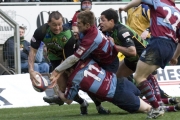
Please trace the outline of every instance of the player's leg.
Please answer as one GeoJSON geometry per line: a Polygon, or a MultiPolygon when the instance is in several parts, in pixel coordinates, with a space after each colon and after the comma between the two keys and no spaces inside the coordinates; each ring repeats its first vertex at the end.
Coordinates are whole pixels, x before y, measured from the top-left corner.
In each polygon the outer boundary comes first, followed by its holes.
{"type": "Polygon", "coordinates": [[[140,96],[140,92],[138,88],[131,82],[126,78],[124,77],[120,78],[118,78],[116,90],[114,97],[112,101],[112,103],[116,105],[122,109],[127,111],[131,113],[138,112],[138,111],[143,112],[148,112],[150,111],[152,107],[148,104],[144,102],[140,101],[139,94],[140,96]]]}
{"type": "Polygon", "coordinates": [[[154,90],[152,86],[147,79],[146,79],[148,75],[152,73],[152,72],[158,68],[158,66],[154,65],[149,65],[139,60],[137,64],[136,73],[135,71],[134,78],[136,82],[137,86],[141,92],[146,98],[149,102],[153,108],[153,111],[149,113],[148,114],[148,118],[151,118],[153,114],[153,117],[158,117],[164,114],[164,110],[160,107],[155,95],[154,90]]]}
{"type": "Polygon", "coordinates": [[[140,102],[140,106],[138,110],[140,112],[145,112],[146,113],[150,111],[152,107],[152,106],[144,101],[140,98],[139,97],[140,102]]]}
{"type": "Polygon", "coordinates": [[[134,78],[136,82],[137,86],[140,90],[143,95],[148,99],[146,100],[149,100],[151,104],[154,108],[157,108],[158,107],[158,103],[156,106],[156,100],[157,102],[155,95],[154,90],[151,84],[150,83],[149,81],[148,83],[147,76],[149,76],[150,73],[151,75],[151,71],[155,71],[153,70],[158,68],[158,66],[154,65],[149,65],[139,60],[138,62],[136,71],[134,75],[134,78]],[[148,68],[150,69],[147,69],[148,68]]]}
{"type": "Polygon", "coordinates": [[[157,100],[160,106],[164,106],[164,102],[163,104],[161,97],[158,83],[155,77],[151,74],[150,74],[147,79],[150,83],[151,84],[155,94],[157,100]]]}
{"type": "Polygon", "coordinates": [[[180,102],[179,98],[173,97],[169,98],[162,98],[163,103],[166,104],[170,104],[174,105],[180,103],[180,102]]]}
{"type": "MultiPolygon", "coordinates": [[[[171,106],[168,105],[164,106],[160,106],[167,112],[176,112],[180,110],[180,103],[176,103],[175,105],[171,106]]],[[[150,104],[147,99],[143,99],[143,101],[149,104],[150,104]]],[[[163,104],[170,104],[169,103],[167,101],[163,104]],[[166,102],[167,102],[167,103],[166,103],[166,102]]],[[[171,98],[167,98],[165,99],[169,99],[171,98]]],[[[164,101],[163,100],[163,102],[164,102],[164,101]]]]}
{"type": "MultiPolygon", "coordinates": [[[[169,95],[160,88],[159,83],[158,85],[160,92],[161,98],[171,98],[171,96],[169,95]]],[[[156,79],[157,81],[157,70],[152,73],[152,74],[156,79]]]]}
{"type": "Polygon", "coordinates": [[[130,69],[129,66],[133,66],[135,65],[131,65],[131,63],[126,60],[126,58],[120,62],[118,70],[116,73],[116,74],[118,78],[121,77],[126,77],[130,76],[133,72],[134,71],[130,69]]]}
{"type": "Polygon", "coordinates": [[[96,108],[99,114],[109,114],[112,112],[110,110],[106,109],[103,108],[101,104],[101,100],[97,99],[95,96],[90,93],[87,93],[90,98],[92,99],[96,106],[96,108]]]}
{"type": "MultiPolygon", "coordinates": [[[[111,64],[101,66],[104,70],[115,73],[117,72],[119,65],[119,61],[118,57],[116,57],[111,64]]],[[[102,107],[101,102],[100,100],[95,98],[93,95],[89,95],[95,104],[96,106],[96,108],[99,114],[109,114],[110,112],[110,110],[107,110],[102,107]]],[[[100,63],[96,62],[99,64],[102,64],[100,63]]]]}

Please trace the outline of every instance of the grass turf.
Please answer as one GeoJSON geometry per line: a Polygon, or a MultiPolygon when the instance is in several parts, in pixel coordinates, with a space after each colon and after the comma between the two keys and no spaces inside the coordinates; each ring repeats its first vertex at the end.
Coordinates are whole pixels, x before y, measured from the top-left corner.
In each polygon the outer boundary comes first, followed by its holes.
{"type": "MultiPolygon", "coordinates": [[[[110,103],[106,102],[104,102],[103,105],[104,108],[112,110],[110,115],[101,115],[97,113],[95,106],[93,103],[90,103],[88,109],[88,115],[84,116],[81,116],[80,113],[79,105],[78,104],[66,105],[60,106],[56,105],[44,106],[39,107],[19,108],[12,108],[0,109],[0,120],[145,120],[146,118],[146,114],[144,113],[137,113],[131,114],[127,112],[120,109],[114,105],[110,103]]],[[[166,112],[165,115],[158,118],[156,119],[161,120],[179,120],[180,118],[180,111],[178,112],[166,112]]]]}

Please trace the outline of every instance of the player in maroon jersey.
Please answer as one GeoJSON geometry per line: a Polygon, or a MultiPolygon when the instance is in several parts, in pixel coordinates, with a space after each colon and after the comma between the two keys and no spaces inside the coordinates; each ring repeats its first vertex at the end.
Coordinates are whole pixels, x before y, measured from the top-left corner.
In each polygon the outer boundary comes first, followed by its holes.
{"type": "Polygon", "coordinates": [[[180,20],[180,11],[175,5],[174,0],[155,0],[157,1],[151,0],[133,0],[125,6],[118,9],[121,11],[126,11],[132,7],[139,5],[142,2],[149,5],[150,10],[151,24],[150,28],[152,37],[151,37],[148,45],[143,52],[140,57],[140,60],[138,61],[136,71],[134,75],[134,78],[138,86],[142,93],[146,97],[153,107],[154,109],[151,113],[150,112],[148,117],[150,117],[154,116],[158,117],[164,114],[164,110],[160,106],[154,94],[154,92],[151,85],[146,78],[154,71],[158,69],[160,67],[164,69],[164,68],[171,59],[172,58],[176,48],[177,44],[177,39],[180,35],[179,31],[180,23],[179,18],[180,20]]]}
{"type": "MultiPolygon", "coordinates": [[[[52,76],[50,79],[52,80],[52,86],[56,84],[58,76],[59,78],[61,74],[64,70],[65,70],[69,68],[79,61],[79,60],[83,60],[89,57],[93,59],[102,67],[106,70],[111,72],[116,73],[117,70],[119,65],[119,61],[117,57],[117,52],[113,42],[112,42],[106,38],[103,34],[95,25],[95,17],[93,12],[89,11],[81,11],[77,16],[77,26],[79,30],[79,32],[83,33],[84,36],[80,42],[79,46],[75,53],[67,58],[53,71],[52,76]]],[[[101,103],[99,102],[95,102],[98,113],[100,113],[99,110],[101,107],[101,103]]]]}
{"type": "Polygon", "coordinates": [[[136,86],[126,78],[125,77],[117,78],[115,74],[111,72],[106,71],[101,67],[93,60],[92,59],[88,59],[86,60],[80,61],[76,67],[75,67],[74,71],[71,69],[72,70],[70,74],[68,82],[66,80],[67,84],[67,85],[65,93],[60,92],[59,90],[60,97],[62,100],[68,104],[70,104],[74,99],[74,98],[80,89],[88,93],[92,94],[98,98],[104,101],[108,101],[112,103],[122,109],[127,111],[131,113],[139,111],[142,112],[146,112],[151,111],[151,106],[145,102],[140,98],[139,99],[140,92],[136,86]]]}

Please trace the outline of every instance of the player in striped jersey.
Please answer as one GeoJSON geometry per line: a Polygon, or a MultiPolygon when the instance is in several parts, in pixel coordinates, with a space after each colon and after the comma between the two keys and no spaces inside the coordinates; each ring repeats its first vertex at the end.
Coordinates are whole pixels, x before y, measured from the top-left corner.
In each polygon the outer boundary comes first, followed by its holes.
{"type": "Polygon", "coordinates": [[[60,96],[61,99],[68,104],[70,104],[74,99],[74,98],[80,89],[88,93],[92,94],[98,98],[104,101],[108,101],[112,103],[122,109],[127,111],[131,113],[139,111],[142,112],[146,112],[151,111],[151,106],[145,102],[140,98],[139,99],[140,92],[136,86],[126,78],[125,77],[117,78],[115,74],[111,72],[106,71],[95,62],[94,60],[90,59],[85,59],[87,60],[80,61],[72,73],[70,73],[69,79],[67,83],[66,91],[65,93],[59,92],[60,96]]]}
{"type": "MultiPolygon", "coordinates": [[[[161,67],[163,69],[171,59],[176,49],[177,43],[180,36],[179,30],[180,26],[180,20],[179,22],[180,16],[180,11],[175,5],[174,0],[133,0],[125,6],[124,7],[120,7],[119,10],[122,11],[122,10],[126,11],[132,7],[139,5],[142,2],[149,5],[150,9],[151,24],[150,28],[151,34],[152,36],[148,45],[143,52],[140,57],[140,60],[138,61],[136,71],[134,77],[135,81],[137,82],[138,86],[141,91],[146,97],[156,111],[156,115],[157,117],[163,114],[164,114],[163,110],[161,109],[155,96],[151,85],[148,81],[147,78],[151,73],[161,67]]],[[[153,114],[149,114],[150,117],[153,114]]]]}
{"type": "MultiPolygon", "coordinates": [[[[67,58],[53,71],[52,76],[50,79],[52,80],[52,86],[56,84],[57,80],[61,75],[59,72],[61,73],[68,68],[69,68],[75,64],[80,60],[83,60],[87,58],[87,57],[91,57],[93,59],[101,66],[106,70],[111,72],[116,73],[117,70],[119,65],[119,61],[117,57],[117,51],[113,43],[105,37],[102,33],[95,25],[95,17],[93,12],[91,11],[81,11],[77,16],[77,26],[80,32],[84,34],[84,36],[80,42],[79,46],[75,53],[67,58]]],[[[102,107],[101,108],[101,103],[95,102],[98,113],[100,113],[100,111],[99,111],[102,107]]],[[[93,97],[92,95],[91,98],[93,97]]],[[[108,113],[110,112],[105,112],[108,113]]]]}

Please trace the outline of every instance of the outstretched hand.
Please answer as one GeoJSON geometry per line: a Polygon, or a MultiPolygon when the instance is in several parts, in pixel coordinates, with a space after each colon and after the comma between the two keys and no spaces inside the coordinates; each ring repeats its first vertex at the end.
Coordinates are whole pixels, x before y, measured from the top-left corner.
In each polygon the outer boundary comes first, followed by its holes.
{"type": "Polygon", "coordinates": [[[56,83],[57,85],[57,80],[60,78],[61,74],[62,73],[59,73],[54,70],[51,75],[50,79],[51,83],[48,87],[48,88],[52,88],[55,87],[56,83]]]}
{"type": "Polygon", "coordinates": [[[123,6],[119,8],[119,12],[125,11],[126,13],[127,11],[125,6],[123,6]]]}
{"type": "Polygon", "coordinates": [[[29,72],[31,81],[33,85],[39,84],[39,82],[36,78],[36,75],[43,76],[41,74],[33,70],[29,72]]]}

